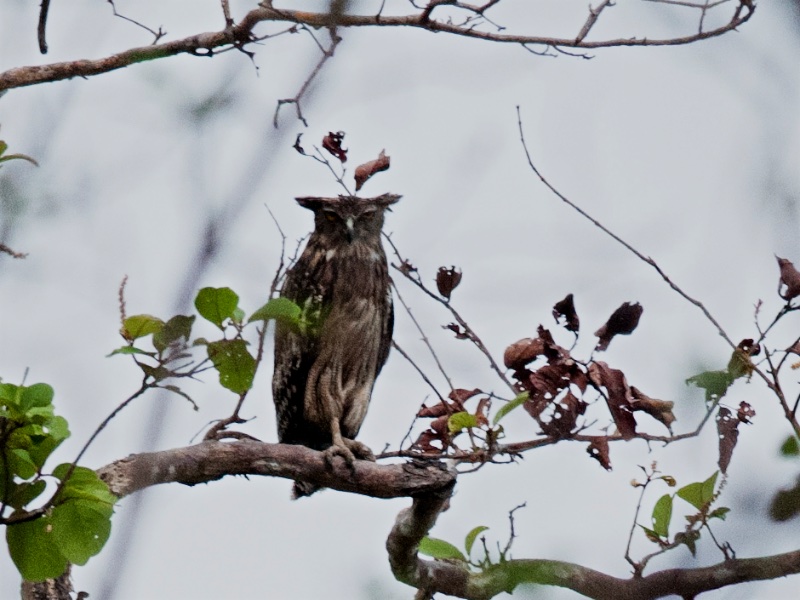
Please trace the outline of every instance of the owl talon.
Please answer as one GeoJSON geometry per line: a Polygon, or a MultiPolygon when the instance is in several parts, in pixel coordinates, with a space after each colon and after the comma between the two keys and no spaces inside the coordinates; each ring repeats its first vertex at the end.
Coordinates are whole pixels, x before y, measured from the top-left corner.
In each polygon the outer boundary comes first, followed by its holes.
{"type": "Polygon", "coordinates": [[[356,459],[362,460],[375,461],[375,457],[370,448],[358,441],[342,438],[340,444],[335,442],[330,447],[323,451],[324,459],[329,466],[333,466],[333,458],[336,456],[343,458],[349,467],[352,467],[356,459]]]}
{"type": "Polygon", "coordinates": [[[323,451],[324,461],[331,467],[333,466],[333,459],[337,456],[343,458],[349,467],[353,466],[355,460],[355,456],[351,450],[345,445],[339,445],[335,444],[323,451]]]}

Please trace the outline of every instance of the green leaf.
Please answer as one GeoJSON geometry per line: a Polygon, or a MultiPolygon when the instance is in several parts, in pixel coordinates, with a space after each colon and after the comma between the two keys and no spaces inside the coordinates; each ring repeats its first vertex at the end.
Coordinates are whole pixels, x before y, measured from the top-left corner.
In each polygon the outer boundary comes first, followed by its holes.
{"type": "Polygon", "coordinates": [[[52,405],[54,391],[52,387],[45,383],[37,383],[22,389],[22,391],[19,402],[20,409],[25,412],[34,407],[44,407],[52,405]]]}
{"type": "Polygon", "coordinates": [[[217,288],[207,287],[200,290],[195,300],[195,306],[202,317],[223,329],[222,323],[227,319],[233,319],[234,318],[239,299],[238,295],[229,288],[217,288]]]}
{"type": "Polygon", "coordinates": [[[224,387],[238,394],[243,393],[251,389],[256,369],[256,362],[252,355],[247,350],[245,341],[240,339],[222,340],[209,343],[207,347],[208,355],[218,372],[220,384],[224,387]]]}
{"type": "Polygon", "coordinates": [[[421,541],[419,545],[419,553],[439,559],[458,559],[466,562],[466,559],[458,548],[446,541],[425,536],[421,541]]]}
{"type": "Polygon", "coordinates": [[[679,532],[675,535],[674,542],[686,545],[693,557],[696,556],[696,542],[700,537],[700,532],[692,529],[691,531],[679,532]]]}
{"type": "Polygon", "coordinates": [[[174,343],[182,339],[189,340],[191,336],[191,330],[195,320],[195,316],[176,315],[169,319],[159,331],[154,333],[153,338],[153,344],[156,349],[161,352],[174,343]]]}
{"type": "Polygon", "coordinates": [[[60,442],[66,439],[71,435],[68,426],[68,421],[64,418],[60,416],[54,416],[44,424],[50,437],[54,438],[60,442]]]}
{"type": "Polygon", "coordinates": [[[51,523],[49,517],[41,517],[35,520],[7,526],[6,531],[6,537],[10,555],[18,570],[24,579],[28,581],[42,581],[46,579],[59,577],[66,570],[67,560],[54,543],[51,523]]]}
{"type": "Polygon", "coordinates": [[[724,371],[708,371],[698,374],[687,379],[685,383],[694,385],[706,391],[706,401],[710,402],[718,400],[725,394],[730,386],[733,382],[733,376],[726,370],[724,371]]]}
{"type": "Polygon", "coordinates": [[[476,416],[463,411],[451,415],[448,419],[448,428],[451,434],[461,431],[468,428],[476,427],[478,423],[476,416]]]}
{"type": "Polygon", "coordinates": [[[643,526],[644,525],[639,525],[645,534],[648,540],[654,543],[661,543],[661,539],[657,533],[653,530],[643,526]]]}
{"type": "Polygon", "coordinates": [[[470,555],[473,547],[474,543],[479,535],[484,531],[488,530],[489,528],[485,526],[475,526],[467,535],[465,539],[465,549],[468,556],[470,555]]]}
{"type": "Polygon", "coordinates": [[[718,518],[722,520],[725,520],[728,512],[730,512],[730,508],[726,507],[719,507],[713,511],[709,514],[709,518],[718,518]]]}
{"type": "Polygon", "coordinates": [[[707,480],[703,482],[703,498],[705,502],[710,502],[713,498],[716,485],[716,481],[719,475],[719,471],[715,471],[707,480]]]}
{"type": "Polygon", "coordinates": [[[7,460],[12,473],[24,480],[29,479],[37,474],[37,466],[32,459],[28,451],[20,448],[14,448],[7,452],[7,460]]]}
{"type": "Polygon", "coordinates": [[[694,482],[681,488],[676,492],[677,496],[683,499],[699,510],[702,510],[705,504],[703,497],[703,482],[694,482]]]}
{"type": "Polygon", "coordinates": [[[2,156],[8,148],[8,144],[3,140],[0,140],[0,156],[2,156]]]}
{"type": "Polygon", "coordinates": [[[717,470],[713,475],[703,482],[695,482],[687,485],[679,489],[676,493],[678,496],[688,502],[698,510],[703,510],[713,498],[716,481],[719,472],[717,470]]]}
{"type": "Polygon", "coordinates": [[[237,306],[233,311],[232,320],[237,323],[242,323],[246,315],[242,309],[237,306]]]}
{"type": "Polygon", "coordinates": [[[38,497],[46,488],[45,480],[39,479],[32,482],[24,482],[19,484],[13,485],[13,490],[10,495],[9,504],[14,508],[20,510],[38,497]]]}
{"type": "Polygon", "coordinates": [[[155,316],[144,314],[127,317],[128,318],[124,319],[121,333],[126,340],[135,340],[160,331],[164,326],[164,322],[155,316]]]}
{"type": "Polygon", "coordinates": [[[669,527],[672,515],[673,499],[670,494],[664,494],[655,504],[652,515],[653,530],[660,538],[669,538],[669,527]]]}
{"type": "Polygon", "coordinates": [[[512,400],[501,407],[497,412],[493,420],[493,425],[497,425],[501,419],[513,410],[520,406],[529,399],[529,392],[525,391],[512,400]]]}
{"type": "Polygon", "coordinates": [[[787,438],[782,445],[780,449],[781,456],[796,456],[800,454],[800,445],[796,436],[790,434],[787,438]]]}
{"type": "Polygon", "coordinates": [[[55,543],[61,552],[70,562],[80,565],[85,564],[90,557],[99,553],[108,539],[111,530],[110,513],[105,505],[91,500],[81,499],[65,502],[53,508],[51,520],[55,543]]]}
{"type": "Polygon", "coordinates": [[[124,346],[114,350],[106,356],[109,357],[119,354],[124,355],[143,354],[148,355],[152,355],[153,353],[142,350],[132,346],[124,346]]]}
{"type": "Polygon", "coordinates": [[[264,305],[255,311],[251,316],[248,322],[259,321],[267,321],[271,319],[275,319],[287,324],[299,327],[300,322],[302,315],[302,309],[295,303],[287,298],[280,297],[271,299],[264,305]]]}
{"type": "MultiPolygon", "coordinates": [[[[85,467],[76,466],[59,496],[59,503],[75,499],[91,500],[105,505],[110,514],[118,498],[110,492],[107,485],[98,476],[96,472],[85,467]]],[[[57,466],[53,471],[53,475],[60,480],[64,481],[72,464],[64,463],[57,466]]]]}

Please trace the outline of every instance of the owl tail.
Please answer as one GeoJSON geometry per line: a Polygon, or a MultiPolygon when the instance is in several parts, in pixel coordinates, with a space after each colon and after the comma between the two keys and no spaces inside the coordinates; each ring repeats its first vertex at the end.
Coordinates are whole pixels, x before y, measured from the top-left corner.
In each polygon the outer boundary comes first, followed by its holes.
{"type": "Polygon", "coordinates": [[[295,481],[292,492],[292,499],[295,500],[304,497],[309,496],[323,488],[314,484],[299,481],[295,481]]]}

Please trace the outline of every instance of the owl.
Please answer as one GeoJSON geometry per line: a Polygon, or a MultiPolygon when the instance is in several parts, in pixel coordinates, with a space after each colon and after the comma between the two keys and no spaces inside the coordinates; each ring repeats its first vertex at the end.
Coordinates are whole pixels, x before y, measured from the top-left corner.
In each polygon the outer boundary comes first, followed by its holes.
{"type": "MultiPolygon", "coordinates": [[[[302,445],[324,452],[329,463],[337,454],[351,464],[355,458],[375,459],[369,448],[355,439],[366,415],[375,381],[387,359],[391,344],[393,325],[393,309],[387,261],[380,237],[385,213],[401,196],[385,194],[369,200],[345,195],[337,198],[297,197],[297,202],[314,213],[315,227],[300,257],[287,275],[280,295],[295,302],[301,309],[300,325],[283,323],[276,324],[274,354],[273,397],[276,409],[279,442],[302,445]]],[[[319,487],[295,481],[293,497],[308,496],[319,487]]]]}

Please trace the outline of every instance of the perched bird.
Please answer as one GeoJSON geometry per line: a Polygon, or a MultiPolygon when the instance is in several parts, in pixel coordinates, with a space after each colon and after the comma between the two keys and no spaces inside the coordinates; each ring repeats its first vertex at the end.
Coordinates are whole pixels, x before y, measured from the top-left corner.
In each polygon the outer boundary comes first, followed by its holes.
{"type": "MultiPolygon", "coordinates": [[[[376,377],[387,360],[392,340],[393,310],[387,261],[380,237],[386,210],[401,198],[397,195],[386,194],[369,200],[345,195],[337,198],[297,197],[297,203],[315,213],[315,227],[298,261],[288,272],[280,295],[296,303],[302,309],[301,328],[282,323],[276,324],[273,396],[276,409],[279,442],[302,445],[326,452],[326,461],[341,455],[350,465],[355,458],[375,459],[368,446],[354,440],[365,418],[376,377]]],[[[310,495],[319,487],[296,480],[293,492],[295,498],[310,495]]]]}

